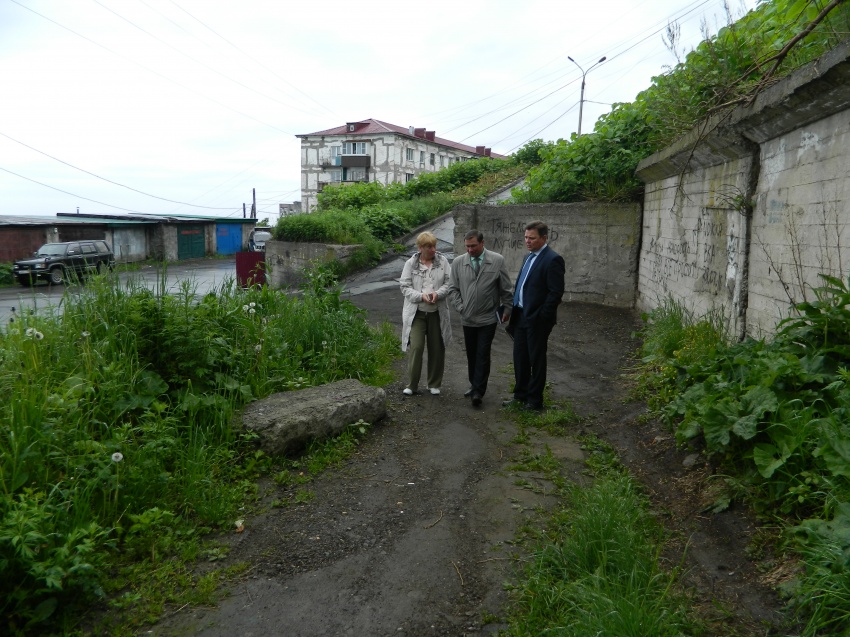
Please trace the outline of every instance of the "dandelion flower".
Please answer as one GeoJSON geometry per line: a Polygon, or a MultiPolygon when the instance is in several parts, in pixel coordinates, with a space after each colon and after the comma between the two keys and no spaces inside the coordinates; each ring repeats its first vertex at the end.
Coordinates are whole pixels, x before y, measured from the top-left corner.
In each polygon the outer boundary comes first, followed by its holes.
{"type": "Polygon", "coordinates": [[[112,461],[118,463],[122,461],[124,457],[122,453],[118,452],[114,452],[111,457],[112,461]]]}
{"type": "Polygon", "coordinates": [[[28,337],[33,337],[36,333],[36,329],[31,327],[26,329],[25,335],[28,337]]]}
{"type": "Polygon", "coordinates": [[[42,340],[44,337],[43,333],[36,331],[34,337],[35,335],[36,340],[42,340]]]}
{"type": "Polygon", "coordinates": [[[83,331],[81,334],[82,338],[87,338],[90,336],[90,332],[86,331],[83,331]]]}
{"type": "Polygon", "coordinates": [[[256,303],[254,302],[250,302],[249,305],[249,307],[254,308],[256,305],[256,303]]]}
{"type": "Polygon", "coordinates": [[[262,346],[261,344],[257,344],[256,346],[255,344],[255,351],[257,352],[261,352],[262,348],[262,346]]]}
{"type": "Polygon", "coordinates": [[[255,314],[256,310],[253,308],[251,308],[248,310],[249,314],[255,314]]]}
{"type": "Polygon", "coordinates": [[[249,305],[245,304],[247,305],[243,305],[243,311],[246,311],[246,313],[249,309],[249,305]]]}

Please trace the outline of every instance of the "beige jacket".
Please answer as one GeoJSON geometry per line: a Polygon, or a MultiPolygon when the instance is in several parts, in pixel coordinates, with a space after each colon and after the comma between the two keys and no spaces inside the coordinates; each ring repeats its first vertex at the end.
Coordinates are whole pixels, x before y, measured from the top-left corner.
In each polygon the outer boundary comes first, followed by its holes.
{"type": "Polygon", "coordinates": [[[482,255],[483,261],[477,276],[471,265],[471,258],[468,253],[455,258],[451,266],[449,301],[461,315],[461,321],[464,326],[481,327],[498,322],[497,311],[502,307],[502,313],[511,313],[513,300],[513,286],[502,255],[485,249],[482,255]]]}
{"type": "MultiPolygon", "coordinates": [[[[407,351],[409,343],[410,331],[423,291],[424,276],[419,261],[420,256],[418,252],[405,263],[400,280],[400,288],[404,298],[402,322],[401,347],[402,351],[407,351]]],[[[437,308],[440,318],[440,323],[443,345],[447,346],[452,340],[452,335],[449,310],[446,300],[450,285],[450,265],[448,259],[437,251],[431,269],[431,275],[435,285],[438,298],[437,308]]]]}

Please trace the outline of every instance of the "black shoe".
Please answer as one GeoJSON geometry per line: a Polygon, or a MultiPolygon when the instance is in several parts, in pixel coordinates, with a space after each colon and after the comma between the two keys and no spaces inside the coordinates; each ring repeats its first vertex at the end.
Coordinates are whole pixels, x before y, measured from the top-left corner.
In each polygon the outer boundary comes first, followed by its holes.
{"type": "Polygon", "coordinates": [[[521,408],[528,411],[542,412],[545,409],[543,404],[527,403],[521,408]]]}
{"type": "Polygon", "coordinates": [[[514,398],[512,399],[506,400],[502,402],[502,407],[510,408],[511,407],[520,407],[524,405],[524,401],[514,398]]]}
{"type": "Polygon", "coordinates": [[[472,399],[472,405],[475,407],[479,407],[482,403],[482,397],[481,395],[477,393],[473,393],[471,397],[472,399]]]}
{"type": "Polygon", "coordinates": [[[465,398],[469,398],[473,393],[473,389],[471,386],[469,389],[465,391],[463,395],[465,398]]]}

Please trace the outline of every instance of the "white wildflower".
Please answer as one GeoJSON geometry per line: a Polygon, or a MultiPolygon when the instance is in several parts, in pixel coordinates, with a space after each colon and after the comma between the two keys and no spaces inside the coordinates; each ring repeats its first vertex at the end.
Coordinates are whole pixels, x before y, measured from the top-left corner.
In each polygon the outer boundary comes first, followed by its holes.
{"type": "Polygon", "coordinates": [[[259,353],[262,349],[262,345],[260,344],[256,344],[254,350],[259,353]]]}
{"type": "Polygon", "coordinates": [[[86,331],[83,331],[81,334],[82,338],[87,338],[90,336],[90,332],[86,331]]]}
{"type": "Polygon", "coordinates": [[[26,329],[25,335],[28,337],[32,337],[36,334],[36,329],[31,327],[26,329]]]}
{"type": "Polygon", "coordinates": [[[251,308],[248,310],[249,314],[255,314],[256,310],[253,308],[251,308]]]}
{"type": "Polygon", "coordinates": [[[116,452],[112,454],[111,458],[113,462],[120,463],[123,459],[124,458],[123,454],[119,452],[116,452]]]}
{"type": "Polygon", "coordinates": [[[247,312],[249,309],[249,305],[245,304],[247,305],[243,305],[243,306],[242,310],[247,312]]]}
{"type": "Polygon", "coordinates": [[[43,333],[36,331],[34,336],[36,340],[42,340],[44,337],[43,333]]]}
{"type": "Polygon", "coordinates": [[[249,306],[252,308],[256,307],[256,303],[255,302],[251,302],[250,301],[249,306]]]}

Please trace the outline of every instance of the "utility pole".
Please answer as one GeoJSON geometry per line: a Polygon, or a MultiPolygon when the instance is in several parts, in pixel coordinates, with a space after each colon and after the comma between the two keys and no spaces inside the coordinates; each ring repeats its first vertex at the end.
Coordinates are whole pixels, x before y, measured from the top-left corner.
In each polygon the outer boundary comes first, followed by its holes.
{"type": "Polygon", "coordinates": [[[577,136],[581,136],[581,131],[583,108],[585,85],[585,78],[589,71],[606,60],[606,56],[604,56],[597,62],[585,71],[572,57],[568,56],[568,59],[574,63],[582,71],[582,78],[580,98],[580,106],[577,136]]]}
{"type": "Polygon", "coordinates": [[[246,205],[243,201],[243,219],[246,218],[246,205]]]}
{"type": "Polygon", "coordinates": [[[252,210],[252,218],[256,219],[257,218],[256,197],[256,189],[252,188],[253,197],[252,210]]]}

